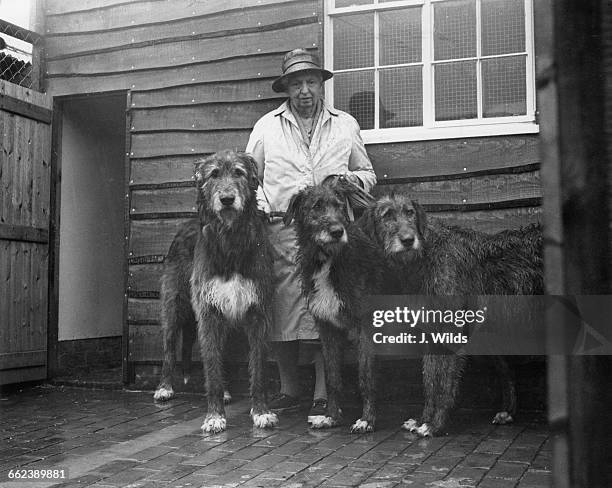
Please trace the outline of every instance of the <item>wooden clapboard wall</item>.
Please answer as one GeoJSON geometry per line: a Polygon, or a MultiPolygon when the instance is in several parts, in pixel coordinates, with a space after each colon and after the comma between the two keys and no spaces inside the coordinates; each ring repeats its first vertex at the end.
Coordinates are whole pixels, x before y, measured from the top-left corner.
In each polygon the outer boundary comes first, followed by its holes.
{"type": "Polygon", "coordinates": [[[224,148],[244,149],[252,126],[260,116],[278,106],[284,99],[271,90],[271,82],[278,74],[284,53],[290,48],[304,46],[317,51],[322,41],[320,0],[133,0],[48,0],[46,14],[46,88],[52,95],[67,95],[125,89],[131,91],[130,124],[130,237],[128,293],[129,358],[133,362],[160,361],[161,341],[159,322],[159,280],[161,265],[177,227],[195,214],[195,194],[192,177],[194,160],[224,148]]]}
{"type": "MultiPolygon", "coordinates": [[[[131,91],[130,128],[130,221],[129,296],[130,360],[135,361],[158,361],[160,357],[159,312],[159,279],[163,258],[179,225],[194,214],[193,163],[197,158],[223,148],[243,149],[255,120],[281,103],[282,99],[270,89],[271,82],[279,73],[283,53],[301,45],[322,53],[322,0],[101,0],[48,0],[46,18],[47,52],[47,88],[54,96],[125,89],[131,91]]],[[[376,194],[403,190],[426,205],[429,212],[451,221],[489,231],[521,226],[538,219],[540,199],[538,137],[526,136],[476,138],[372,145],[367,147],[380,182],[376,194]]]]}

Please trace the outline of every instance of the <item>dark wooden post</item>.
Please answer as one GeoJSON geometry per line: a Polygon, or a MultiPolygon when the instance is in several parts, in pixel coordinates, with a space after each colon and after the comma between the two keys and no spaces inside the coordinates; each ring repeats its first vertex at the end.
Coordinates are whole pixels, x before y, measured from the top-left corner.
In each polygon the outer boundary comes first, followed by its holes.
{"type": "MultiPolygon", "coordinates": [[[[535,0],[538,99],[540,114],[544,221],[545,229],[545,259],[547,292],[554,295],[609,294],[611,289],[608,174],[609,166],[606,150],[604,103],[606,97],[604,72],[602,27],[605,10],[611,8],[605,0],[535,0]]],[[[612,428],[608,416],[611,403],[612,362],[610,357],[598,356],[585,357],[552,355],[548,359],[549,419],[553,436],[553,485],[558,488],[602,488],[612,486],[610,470],[612,466],[612,428]]],[[[551,350],[566,340],[561,334],[563,317],[553,313],[547,316],[548,342],[551,350]]]]}

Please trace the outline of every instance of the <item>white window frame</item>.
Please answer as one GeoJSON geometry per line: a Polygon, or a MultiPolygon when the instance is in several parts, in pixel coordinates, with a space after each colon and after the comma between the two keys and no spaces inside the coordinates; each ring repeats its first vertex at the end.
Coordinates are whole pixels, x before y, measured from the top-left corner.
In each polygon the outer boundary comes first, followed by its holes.
{"type": "MultiPolygon", "coordinates": [[[[423,68],[423,126],[415,127],[391,128],[362,130],[361,134],[365,144],[394,142],[460,138],[505,135],[539,133],[539,127],[536,121],[535,53],[534,42],[533,0],[524,0],[525,24],[526,85],[526,115],[504,117],[468,119],[445,121],[435,121],[434,81],[433,70],[434,65],[449,60],[433,61],[433,5],[446,0],[400,0],[385,2],[374,0],[372,4],[350,7],[334,8],[335,0],[324,0],[324,66],[333,71],[333,18],[342,14],[374,11],[375,17],[382,11],[403,7],[422,6],[422,60],[423,68]]],[[[481,60],[501,56],[480,56],[481,38],[480,0],[476,0],[477,16],[477,72],[478,94],[478,116],[482,116],[481,60]]],[[[379,93],[379,51],[375,48],[375,92],[379,93]]],[[[333,78],[326,83],[326,99],[333,105],[333,78]]],[[[375,46],[379,46],[378,22],[375,21],[375,46]]],[[[375,96],[375,120],[378,120],[379,98],[375,96]]],[[[353,70],[337,70],[340,72],[353,70]]]]}

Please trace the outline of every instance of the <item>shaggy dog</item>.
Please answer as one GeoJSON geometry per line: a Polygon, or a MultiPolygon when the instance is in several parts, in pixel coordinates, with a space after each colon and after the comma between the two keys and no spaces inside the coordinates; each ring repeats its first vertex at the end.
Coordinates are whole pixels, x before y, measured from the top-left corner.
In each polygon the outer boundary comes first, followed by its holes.
{"type": "Polygon", "coordinates": [[[231,328],[243,327],[248,337],[250,348],[249,358],[250,390],[252,401],[251,416],[256,427],[271,427],[279,423],[276,415],[270,412],[266,404],[263,377],[266,332],[269,324],[273,286],[271,249],[265,234],[264,224],[257,210],[255,194],[258,184],[256,163],[249,155],[225,151],[208,157],[196,165],[195,176],[198,191],[197,202],[199,218],[180,229],[171,246],[164,268],[161,291],[164,344],[164,361],[161,381],[154,398],[162,400],[173,395],[170,380],[175,360],[174,353],[177,330],[183,326],[183,361],[190,361],[190,341],[194,340],[191,324],[195,316],[204,369],[208,402],[208,411],[202,427],[203,432],[220,432],[226,428],[222,368],[224,343],[231,328]]]}
{"type": "Polygon", "coordinates": [[[292,198],[287,211],[285,224],[295,220],[298,246],[298,268],[300,272],[303,293],[309,310],[314,318],[319,331],[325,367],[328,398],[326,415],[312,421],[312,428],[325,428],[337,425],[341,419],[339,397],[342,387],[341,369],[342,345],[347,336],[358,341],[359,353],[359,384],[363,400],[363,411],[361,417],[351,427],[351,432],[369,432],[375,428],[375,395],[373,343],[367,333],[367,312],[364,297],[375,292],[380,286],[384,271],[384,256],[357,227],[349,224],[346,203],[346,195],[339,194],[330,184],[305,188],[292,198]]]}
{"type": "MultiPolygon", "coordinates": [[[[532,225],[519,230],[508,230],[491,235],[471,230],[446,225],[436,220],[428,221],[425,213],[418,203],[400,195],[380,199],[363,214],[358,224],[385,254],[388,264],[401,276],[403,293],[416,295],[477,296],[492,295],[539,295],[543,293],[542,234],[539,226],[532,225]]],[[[452,355],[426,355],[423,359],[423,379],[425,395],[425,404],[420,423],[411,419],[404,423],[404,428],[423,436],[436,434],[442,429],[455,402],[461,377],[466,363],[466,356],[452,355]]],[[[510,368],[503,357],[498,356],[493,358],[503,384],[503,407],[493,420],[494,424],[512,422],[516,409],[516,391],[510,368]]],[[[533,303],[526,300],[505,301],[516,303],[515,307],[508,305],[496,311],[495,322],[502,324],[521,316],[533,319],[539,312],[531,309],[533,303]]]]}

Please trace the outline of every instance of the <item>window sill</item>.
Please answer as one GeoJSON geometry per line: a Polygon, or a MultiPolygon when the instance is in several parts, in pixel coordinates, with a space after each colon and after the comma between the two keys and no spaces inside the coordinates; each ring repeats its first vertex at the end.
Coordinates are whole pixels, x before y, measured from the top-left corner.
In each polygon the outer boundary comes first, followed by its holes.
{"type": "Polygon", "coordinates": [[[498,123],[490,124],[451,126],[428,128],[418,127],[414,128],[398,128],[367,130],[362,130],[361,135],[365,144],[373,144],[418,141],[451,139],[477,137],[498,136],[524,134],[535,134],[539,133],[539,125],[532,121],[526,122],[498,123]]]}

